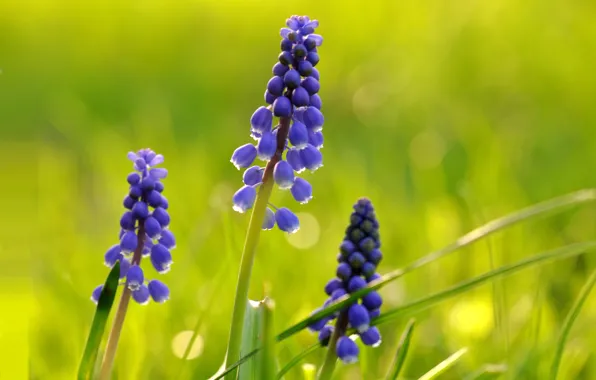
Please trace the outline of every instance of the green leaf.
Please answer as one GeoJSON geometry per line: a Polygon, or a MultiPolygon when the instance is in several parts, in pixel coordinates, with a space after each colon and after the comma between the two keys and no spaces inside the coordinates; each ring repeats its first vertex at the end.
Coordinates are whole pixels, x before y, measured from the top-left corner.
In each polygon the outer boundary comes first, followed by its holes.
{"type": "Polygon", "coordinates": [[[93,377],[99,349],[111,309],[115,298],[118,286],[120,270],[120,261],[116,263],[109,273],[99,298],[96,310],[86,344],[83,356],[80,363],[78,375],[78,379],[92,379],[93,377]]]}
{"type": "Polygon", "coordinates": [[[469,280],[465,281],[445,290],[405,304],[395,309],[388,311],[371,321],[371,325],[378,325],[395,319],[400,316],[432,306],[482,284],[498,276],[508,275],[529,267],[553,260],[565,258],[580,254],[596,248],[596,241],[585,242],[572,244],[540,254],[536,255],[512,264],[506,265],[469,280]]]}
{"type": "Polygon", "coordinates": [[[468,349],[464,347],[450,356],[418,379],[421,380],[431,380],[437,377],[450,368],[466,353],[467,353],[468,349]]]}
{"type": "MultiPolygon", "coordinates": [[[[262,330],[262,328],[264,309],[262,301],[255,301],[249,300],[246,306],[246,310],[244,318],[242,341],[240,355],[241,357],[255,350],[260,347],[259,335],[262,330]]],[[[258,368],[257,361],[258,357],[254,357],[241,365],[238,371],[238,380],[249,380],[258,378],[258,368]]]]}
{"type": "Polygon", "coordinates": [[[564,322],[557,344],[554,358],[551,369],[551,377],[553,380],[557,379],[560,364],[564,350],[565,345],[571,329],[585,302],[592,289],[596,283],[596,270],[594,270],[582,288],[578,297],[575,301],[564,322]]]}
{"type": "Polygon", "coordinates": [[[504,364],[486,364],[476,371],[466,376],[463,380],[487,380],[491,379],[496,378],[507,371],[507,366],[504,364]]]}
{"type": "Polygon", "coordinates": [[[411,319],[408,323],[400,339],[394,360],[386,377],[387,380],[395,380],[397,379],[405,361],[408,351],[412,335],[415,325],[415,320],[411,319]]]}
{"type": "Polygon", "coordinates": [[[260,340],[261,348],[256,358],[257,370],[258,375],[257,379],[274,379],[276,369],[275,362],[275,337],[273,321],[274,302],[270,298],[265,298],[262,302],[262,320],[260,334],[260,340]]]}
{"type": "Polygon", "coordinates": [[[520,222],[529,220],[556,211],[560,211],[571,206],[590,201],[596,200],[596,189],[587,189],[561,196],[526,208],[489,222],[478,228],[462,236],[454,242],[415,261],[405,267],[391,272],[372,282],[368,286],[338,300],[324,309],[308,317],[285,330],[278,335],[277,340],[281,341],[299,332],[311,324],[336,312],[372,291],[378,289],[410,272],[445,256],[496,232],[520,222]]]}
{"type": "Polygon", "coordinates": [[[317,342],[309,347],[293,358],[279,371],[277,375],[277,379],[281,379],[287,372],[302,361],[305,357],[309,355],[317,349],[322,346],[317,342]]]}

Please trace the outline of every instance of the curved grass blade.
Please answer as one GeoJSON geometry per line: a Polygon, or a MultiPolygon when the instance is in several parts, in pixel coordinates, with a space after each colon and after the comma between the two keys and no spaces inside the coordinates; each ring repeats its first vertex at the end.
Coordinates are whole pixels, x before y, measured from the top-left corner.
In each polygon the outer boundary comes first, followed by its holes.
{"type": "Polygon", "coordinates": [[[408,351],[412,335],[415,325],[415,319],[410,319],[400,339],[394,360],[386,377],[386,380],[395,380],[397,379],[405,361],[408,351]]]}
{"type": "Polygon", "coordinates": [[[551,379],[556,380],[557,378],[560,364],[564,350],[565,345],[571,329],[585,302],[592,289],[596,283],[596,270],[594,270],[582,288],[579,295],[568,314],[563,325],[557,344],[554,358],[551,369],[551,379]]]}
{"type": "Polygon", "coordinates": [[[555,211],[561,211],[568,207],[582,203],[596,200],[596,189],[588,189],[575,192],[533,205],[500,218],[491,221],[477,228],[462,236],[452,243],[419,259],[404,267],[393,271],[372,282],[368,286],[338,300],[324,309],[293,325],[279,334],[276,340],[281,341],[297,333],[311,324],[336,312],[372,291],[380,288],[390,282],[395,280],[412,271],[441,258],[459,249],[469,245],[483,238],[512,225],[539,217],[555,211]]]}
{"type": "Polygon", "coordinates": [[[277,375],[277,379],[281,379],[287,372],[295,366],[299,364],[302,360],[313,352],[321,346],[318,342],[307,348],[299,354],[293,358],[279,371],[277,375]]]}
{"type": "Polygon", "coordinates": [[[596,241],[585,242],[572,244],[540,254],[536,255],[512,264],[503,266],[499,268],[458,284],[443,291],[435,293],[403,305],[395,309],[386,312],[371,321],[371,325],[378,325],[393,320],[398,317],[411,312],[427,308],[482,284],[498,276],[508,275],[519,271],[529,267],[553,260],[566,258],[583,253],[590,250],[596,249],[596,241]]]}
{"type": "Polygon", "coordinates": [[[120,268],[120,263],[118,260],[109,273],[99,298],[95,314],[92,323],[83,356],[80,363],[78,375],[78,380],[88,379],[92,379],[93,377],[99,349],[108,319],[116,294],[119,280],[120,268]]]}
{"type": "Polygon", "coordinates": [[[258,352],[260,348],[256,348],[247,354],[242,357],[238,361],[226,368],[222,370],[214,375],[208,380],[218,380],[223,378],[227,375],[233,371],[235,371],[238,367],[254,357],[258,352]]]}
{"type": "Polygon", "coordinates": [[[484,364],[481,368],[466,376],[463,380],[486,380],[495,378],[502,374],[504,374],[507,370],[507,366],[504,364],[484,364]]]}
{"type": "Polygon", "coordinates": [[[419,378],[419,380],[430,380],[434,379],[453,366],[468,350],[466,347],[464,347],[453,354],[433,368],[428,372],[419,378]]]}

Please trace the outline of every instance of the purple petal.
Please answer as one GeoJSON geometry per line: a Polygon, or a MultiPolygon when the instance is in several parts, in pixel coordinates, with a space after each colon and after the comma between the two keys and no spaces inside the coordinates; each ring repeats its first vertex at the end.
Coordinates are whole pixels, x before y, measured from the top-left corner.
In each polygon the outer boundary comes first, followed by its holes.
{"type": "Polygon", "coordinates": [[[323,42],[323,37],[321,35],[315,34],[310,34],[309,37],[314,39],[316,44],[316,46],[321,46],[323,42]]]}
{"type": "Polygon", "coordinates": [[[160,154],[157,154],[154,158],[150,160],[149,165],[151,166],[155,166],[160,164],[164,162],[164,156],[160,154]]]}
{"type": "Polygon", "coordinates": [[[131,151],[132,152],[128,152],[127,157],[130,160],[134,162],[139,158],[137,154],[131,151]]]}
{"type": "Polygon", "coordinates": [[[151,169],[150,170],[150,176],[155,179],[161,179],[166,178],[168,173],[167,169],[163,168],[153,168],[151,169]]]}
{"type": "Polygon", "coordinates": [[[289,33],[290,33],[293,31],[289,28],[281,28],[280,32],[280,36],[283,38],[288,38],[289,33]]]}

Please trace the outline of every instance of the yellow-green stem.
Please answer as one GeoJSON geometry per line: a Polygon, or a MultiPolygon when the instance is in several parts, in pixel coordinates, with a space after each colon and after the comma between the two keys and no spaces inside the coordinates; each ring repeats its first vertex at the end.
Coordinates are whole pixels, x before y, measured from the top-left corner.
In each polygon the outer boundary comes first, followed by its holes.
{"type": "MultiPolygon", "coordinates": [[[[267,206],[273,187],[273,171],[276,163],[280,160],[285,147],[290,124],[290,118],[280,118],[280,124],[277,133],[277,148],[276,153],[272,159],[268,162],[263,175],[263,180],[256,198],[249,224],[246,238],[241,259],[240,269],[233,309],[228,346],[224,364],[228,366],[233,364],[239,360],[242,340],[242,333],[251,275],[256,249],[258,244],[267,206]]],[[[226,379],[236,379],[237,369],[236,368],[226,376],[226,379]]]]}
{"type": "Polygon", "coordinates": [[[329,341],[326,355],[325,360],[319,371],[318,380],[328,380],[332,377],[335,367],[337,360],[336,347],[338,339],[345,334],[348,322],[346,312],[341,312],[337,319],[333,333],[329,341]]]}
{"type": "MultiPolygon", "coordinates": [[[[119,340],[131,296],[131,292],[125,285],[120,301],[109,336],[107,345],[101,368],[100,377],[101,380],[110,380],[119,340]]],[[[143,223],[139,223],[139,227],[137,235],[137,247],[133,255],[131,265],[139,265],[142,257],[142,253],[145,241],[145,232],[143,223]]]]}

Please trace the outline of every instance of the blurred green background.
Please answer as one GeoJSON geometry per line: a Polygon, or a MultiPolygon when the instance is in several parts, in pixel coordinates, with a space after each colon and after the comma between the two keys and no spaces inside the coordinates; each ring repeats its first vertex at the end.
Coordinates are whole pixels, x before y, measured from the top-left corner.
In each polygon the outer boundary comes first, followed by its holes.
{"type": "MultiPolygon", "coordinates": [[[[334,273],[336,251],[353,204],[362,194],[370,197],[378,210],[385,257],[379,271],[390,271],[452,241],[478,225],[516,209],[569,191],[595,186],[596,138],[596,3],[588,1],[351,1],[116,1],[4,1],[0,2],[0,144],[6,183],[16,177],[17,187],[6,186],[7,209],[22,216],[0,222],[4,239],[2,261],[31,267],[31,314],[4,326],[28,325],[27,340],[18,348],[28,356],[31,379],[73,379],[94,311],[89,292],[108,275],[102,263],[105,250],[117,242],[122,199],[128,189],[124,177],[132,169],[125,153],[148,146],[165,156],[170,175],[165,181],[177,244],[172,271],[161,278],[171,287],[172,299],[165,305],[131,306],[116,361],[117,379],[156,379],[208,377],[218,369],[224,356],[238,267],[248,216],[231,211],[231,195],[241,184],[241,174],[228,162],[234,148],[248,142],[249,116],[259,106],[279,50],[279,29],[290,14],[307,14],[320,21],[324,44],[319,50],[325,130],[324,168],[305,177],[314,184],[315,198],[307,206],[296,205],[287,192],[275,191],[274,202],[302,213],[302,230],[293,237],[274,230],[262,234],[250,294],[255,300],[268,291],[276,302],[276,331],[304,317],[324,301],[323,285],[334,273]],[[184,364],[179,357],[190,331],[200,318],[200,338],[192,359],[184,364]]],[[[480,288],[421,313],[404,376],[415,378],[464,345],[471,351],[442,378],[457,379],[487,363],[506,363],[510,370],[504,378],[542,378],[548,374],[557,335],[565,315],[596,260],[593,254],[533,269],[480,288]]],[[[386,310],[502,265],[571,242],[593,239],[596,232],[596,207],[586,206],[555,217],[518,226],[417,271],[383,289],[386,310]]],[[[596,295],[591,296],[572,331],[560,379],[596,379],[596,295]]],[[[362,355],[365,373],[356,365],[339,367],[339,379],[378,379],[390,362],[405,319],[382,327],[383,345],[362,355]]],[[[282,364],[316,340],[316,336],[305,331],[277,346],[282,364]]],[[[305,361],[320,365],[324,352],[319,350],[305,361]]],[[[302,378],[299,370],[290,373],[287,379],[302,378]]],[[[27,302],[15,295],[12,307],[27,302]]],[[[5,346],[3,356],[17,347],[5,346]]]]}

